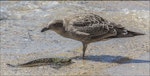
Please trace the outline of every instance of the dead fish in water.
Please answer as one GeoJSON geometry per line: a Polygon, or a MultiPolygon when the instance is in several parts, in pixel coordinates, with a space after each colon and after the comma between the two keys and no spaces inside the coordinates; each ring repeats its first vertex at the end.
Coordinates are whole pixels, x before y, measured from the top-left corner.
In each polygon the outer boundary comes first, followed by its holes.
{"type": "Polygon", "coordinates": [[[16,65],[8,64],[6,65],[13,67],[33,67],[38,66],[49,65],[53,68],[58,69],[62,67],[62,66],[66,66],[71,64],[75,62],[72,62],[72,59],[70,58],[42,58],[40,59],[35,60],[25,63],[16,65]]]}

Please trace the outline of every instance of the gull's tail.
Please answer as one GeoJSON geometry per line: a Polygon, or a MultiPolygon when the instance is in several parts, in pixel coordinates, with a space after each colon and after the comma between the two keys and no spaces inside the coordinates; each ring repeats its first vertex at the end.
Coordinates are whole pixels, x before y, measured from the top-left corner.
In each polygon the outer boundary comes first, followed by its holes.
{"type": "Polygon", "coordinates": [[[115,29],[117,31],[117,35],[112,37],[115,38],[119,38],[128,37],[132,37],[141,35],[145,35],[145,34],[137,32],[130,31],[125,29],[124,27],[120,27],[116,26],[115,29]]]}

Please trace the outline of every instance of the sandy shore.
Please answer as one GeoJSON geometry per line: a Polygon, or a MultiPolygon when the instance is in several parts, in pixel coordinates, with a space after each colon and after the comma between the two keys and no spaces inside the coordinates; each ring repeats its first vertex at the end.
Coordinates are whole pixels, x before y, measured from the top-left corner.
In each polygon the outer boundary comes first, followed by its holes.
{"type": "Polygon", "coordinates": [[[38,76],[55,76],[59,75],[68,76],[72,75],[83,76],[94,76],[98,75],[105,76],[120,76],[127,75],[127,72],[129,72],[128,76],[135,76],[137,75],[146,76],[150,75],[148,65],[150,63],[149,56],[150,58],[149,52],[150,54],[149,47],[149,17],[149,3],[144,1],[136,2],[120,2],[116,1],[110,2],[104,1],[103,3],[94,1],[92,2],[56,2],[58,1],[50,2],[43,2],[39,1],[35,2],[26,1],[26,2],[15,1],[11,2],[5,1],[1,1],[0,26],[1,35],[1,39],[0,48],[1,48],[0,55],[1,59],[0,66],[0,72],[1,76],[22,76],[26,75],[33,76],[33,75],[38,76]],[[44,66],[28,68],[13,68],[6,65],[7,63],[16,64],[23,63],[40,58],[61,57],[72,57],[81,56],[82,52],[82,46],[80,42],[62,37],[56,34],[55,32],[51,31],[44,33],[40,32],[41,28],[43,27],[51,20],[59,18],[63,18],[65,16],[77,13],[81,13],[84,12],[92,12],[101,16],[108,20],[116,23],[121,24],[128,29],[133,31],[140,32],[146,34],[146,35],[129,38],[125,38],[111,39],[110,40],[92,43],[88,46],[86,53],[86,60],[78,59],[72,59],[75,63],[71,65],[63,67],[57,70],[52,68],[48,65],[44,66]],[[128,4],[129,6],[125,5],[128,4]]]}

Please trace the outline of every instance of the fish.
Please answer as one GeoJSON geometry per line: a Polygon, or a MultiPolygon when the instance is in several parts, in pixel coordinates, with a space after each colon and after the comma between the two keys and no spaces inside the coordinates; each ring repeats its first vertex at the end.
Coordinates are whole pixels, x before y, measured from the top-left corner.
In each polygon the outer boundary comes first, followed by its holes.
{"type": "Polygon", "coordinates": [[[42,58],[34,60],[21,64],[15,65],[9,64],[5,64],[12,67],[33,67],[47,65],[51,65],[49,66],[55,69],[58,69],[62,67],[62,66],[66,66],[71,64],[75,62],[72,62],[72,59],[70,58],[42,58]]]}

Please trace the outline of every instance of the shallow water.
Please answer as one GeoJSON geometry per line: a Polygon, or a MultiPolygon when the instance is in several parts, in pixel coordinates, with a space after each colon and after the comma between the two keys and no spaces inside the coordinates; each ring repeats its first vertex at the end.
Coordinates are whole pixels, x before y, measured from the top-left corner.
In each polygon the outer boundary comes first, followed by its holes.
{"type": "Polygon", "coordinates": [[[124,2],[116,1],[102,1],[104,2],[96,1],[85,1],[87,2],[77,1],[75,2],[73,1],[24,1],[1,1],[0,4],[1,8],[0,9],[1,13],[0,14],[0,23],[1,23],[0,27],[1,35],[0,33],[1,39],[0,47],[1,49],[1,67],[3,68],[1,74],[4,75],[43,75],[49,75],[47,74],[56,75],[110,75],[106,72],[103,72],[108,68],[121,65],[112,61],[118,61],[118,57],[122,58],[133,59],[140,56],[144,53],[149,52],[148,48],[149,46],[149,16],[149,3],[145,1],[122,1],[124,2]],[[108,20],[124,26],[128,29],[134,31],[144,33],[147,35],[130,38],[115,39],[93,43],[90,44],[86,52],[87,60],[77,59],[73,59],[76,63],[72,65],[66,67],[59,70],[54,70],[47,66],[32,68],[33,69],[28,68],[24,69],[15,69],[5,66],[5,62],[18,63],[22,63],[31,60],[44,57],[74,57],[82,55],[82,46],[80,42],[70,39],[64,38],[58,35],[54,31],[49,31],[45,33],[40,32],[43,27],[47,25],[48,22],[54,19],[61,19],[67,16],[78,13],[83,13],[86,12],[91,12],[99,15],[108,20]]]}

